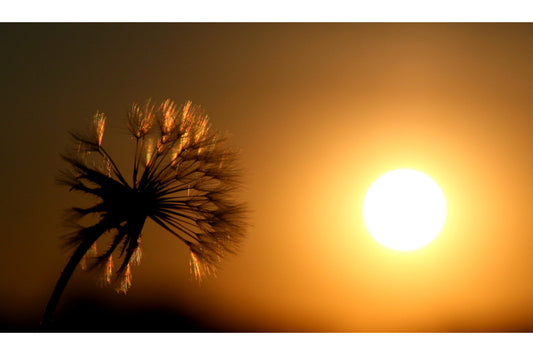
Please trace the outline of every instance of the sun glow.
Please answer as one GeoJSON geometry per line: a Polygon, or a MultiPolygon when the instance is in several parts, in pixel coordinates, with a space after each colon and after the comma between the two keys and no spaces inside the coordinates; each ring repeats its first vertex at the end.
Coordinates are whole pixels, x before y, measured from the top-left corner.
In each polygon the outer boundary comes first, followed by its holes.
{"type": "Polygon", "coordinates": [[[384,174],[371,185],[365,197],[363,205],[363,215],[366,227],[372,236],[381,244],[389,248],[402,251],[408,251],[420,248],[431,242],[440,232],[444,224],[446,213],[446,205],[443,193],[437,184],[428,176],[418,171],[407,169],[400,169],[384,174]]]}

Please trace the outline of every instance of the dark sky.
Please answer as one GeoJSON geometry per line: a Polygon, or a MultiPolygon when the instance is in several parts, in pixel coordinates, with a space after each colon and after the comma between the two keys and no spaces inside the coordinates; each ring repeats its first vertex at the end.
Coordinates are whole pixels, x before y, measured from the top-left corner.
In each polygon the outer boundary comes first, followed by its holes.
{"type": "Polygon", "coordinates": [[[61,247],[62,211],[79,200],[54,182],[58,170],[65,167],[59,156],[69,145],[68,131],[85,126],[97,109],[109,116],[104,142],[123,165],[129,163],[131,154],[121,143],[125,136],[125,114],[132,101],[171,98],[181,103],[189,99],[205,108],[215,128],[232,133],[232,142],[242,150],[245,186],[243,196],[251,208],[251,229],[239,255],[227,258],[218,277],[198,285],[188,274],[188,251],[165,232],[152,224],[145,229],[144,260],[133,271],[133,285],[127,297],[97,285],[92,275],[77,271],[66,289],[57,312],[57,328],[65,330],[342,331],[533,331],[533,246],[531,208],[533,85],[533,24],[247,24],[0,24],[1,102],[4,113],[0,122],[2,162],[1,184],[0,323],[3,330],[36,328],[54,285],[69,256],[61,247]],[[431,176],[441,186],[447,202],[447,220],[439,237],[428,246],[411,253],[392,252],[376,243],[364,228],[361,211],[365,191],[378,176],[398,168],[414,168],[431,176]]]}

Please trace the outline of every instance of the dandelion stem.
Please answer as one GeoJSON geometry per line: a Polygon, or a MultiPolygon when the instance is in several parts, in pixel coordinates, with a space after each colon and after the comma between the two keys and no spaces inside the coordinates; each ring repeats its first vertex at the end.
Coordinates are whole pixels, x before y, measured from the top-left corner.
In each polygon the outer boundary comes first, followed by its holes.
{"type": "Polygon", "coordinates": [[[79,233],[85,233],[87,237],[82,242],[76,249],[64,269],[57,283],[48,303],[41,323],[42,327],[48,327],[58,302],[69,280],[77,266],[83,257],[101,235],[112,226],[112,221],[104,219],[94,226],[86,228],[79,233]]]}
{"type": "MultiPolygon", "coordinates": [[[[76,250],[65,267],[57,283],[49,301],[46,308],[41,325],[41,326],[45,328],[49,327],[51,320],[53,314],[60,298],[69,280],[72,275],[78,264],[86,253],[91,247],[93,243],[93,239],[83,242],[76,250]]],[[[98,238],[94,238],[95,241],[98,238]]]]}

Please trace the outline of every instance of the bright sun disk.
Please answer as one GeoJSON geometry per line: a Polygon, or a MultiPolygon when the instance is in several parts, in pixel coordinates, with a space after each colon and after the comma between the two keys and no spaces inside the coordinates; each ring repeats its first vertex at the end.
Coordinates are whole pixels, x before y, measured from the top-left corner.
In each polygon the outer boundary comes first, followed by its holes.
{"type": "Polygon", "coordinates": [[[389,248],[401,251],[408,251],[420,248],[431,242],[440,232],[444,224],[446,213],[446,205],[443,193],[437,183],[425,174],[418,171],[407,169],[399,169],[387,173],[378,178],[370,187],[365,197],[363,205],[363,215],[365,224],[372,237],[381,244],[389,248]]]}

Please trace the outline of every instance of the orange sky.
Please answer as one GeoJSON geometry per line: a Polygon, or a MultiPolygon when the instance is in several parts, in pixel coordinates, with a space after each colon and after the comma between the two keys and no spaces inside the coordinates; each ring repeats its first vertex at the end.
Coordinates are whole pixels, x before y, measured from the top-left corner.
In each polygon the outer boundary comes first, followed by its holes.
{"type": "Polygon", "coordinates": [[[65,327],[82,327],[83,321],[99,329],[102,313],[109,318],[140,315],[169,330],[185,328],[239,331],[533,331],[533,248],[531,206],[533,87],[533,26],[529,24],[291,24],[69,25],[1,24],[0,31],[4,120],[0,121],[3,169],[0,179],[3,188],[0,285],[0,319],[3,329],[29,329],[37,324],[68,255],[60,249],[61,212],[77,199],[53,182],[59,168],[65,167],[58,156],[68,145],[68,130],[82,126],[98,108],[110,116],[104,141],[126,166],[131,154],[119,143],[124,137],[124,115],[132,100],[172,98],[179,102],[189,99],[207,109],[214,127],[231,132],[233,142],[241,149],[246,176],[243,197],[251,207],[249,235],[238,255],[226,258],[218,278],[197,285],[188,274],[188,251],[162,229],[149,223],[144,234],[144,260],[133,271],[133,285],[127,297],[97,285],[89,274],[76,272],[60,302],[57,317],[65,327]],[[381,246],[370,237],[362,221],[362,203],[368,186],[383,173],[398,168],[413,168],[429,175],[441,186],[447,202],[447,219],[440,235],[429,245],[414,252],[396,252],[381,246]]]}

